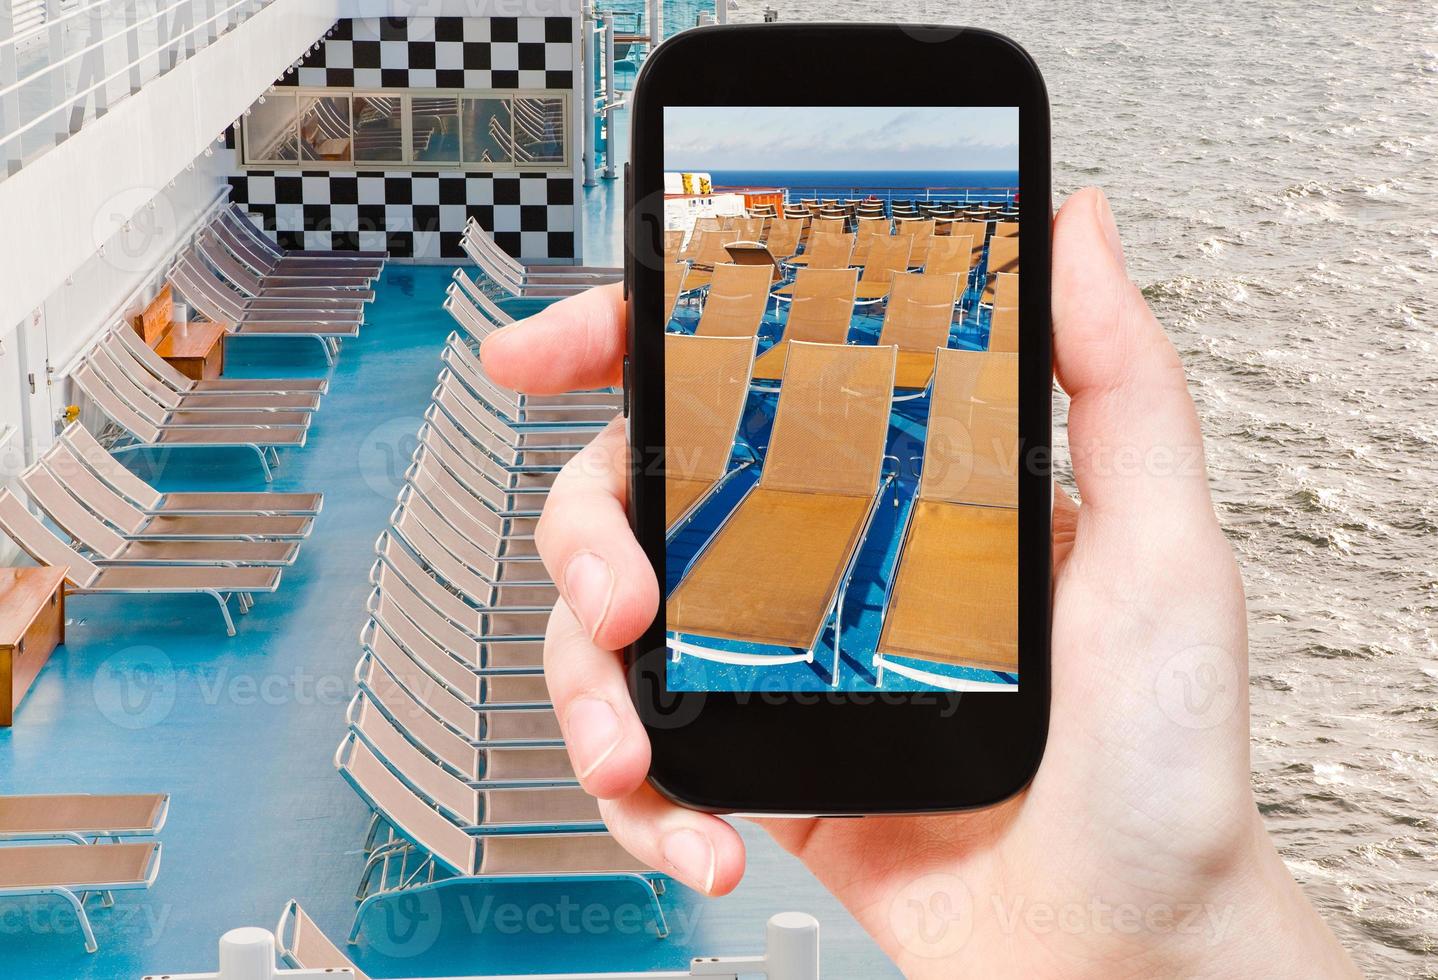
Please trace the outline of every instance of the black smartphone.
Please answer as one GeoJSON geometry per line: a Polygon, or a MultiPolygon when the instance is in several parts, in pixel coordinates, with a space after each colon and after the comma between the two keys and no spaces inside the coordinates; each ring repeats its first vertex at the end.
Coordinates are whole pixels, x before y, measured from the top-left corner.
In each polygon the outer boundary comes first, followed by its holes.
{"type": "Polygon", "coordinates": [[[630,520],[658,575],[664,597],[654,624],[627,653],[633,697],[652,740],[651,784],[681,805],[717,812],[818,815],[945,811],[995,804],[1023,788],[1035,772],[1045,743],[1050,695],[1050,143],[1047,98],[1038,67],[1016,43],[989,31],[927,26],[770,24],[686,30],[657,48],[643,66],[632,97],[632,160],[626,176],[627,416],[632,452],[630,520]]]}

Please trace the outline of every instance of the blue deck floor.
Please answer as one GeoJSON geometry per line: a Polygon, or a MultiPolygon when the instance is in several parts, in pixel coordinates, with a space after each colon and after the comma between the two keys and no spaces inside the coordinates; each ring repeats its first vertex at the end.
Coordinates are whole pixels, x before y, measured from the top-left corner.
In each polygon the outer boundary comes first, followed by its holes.
{"type": "MultiPolygon", "coordinates": [[[[159,879],[150,893],[120,893],[113,909],[91,908],[100,952],[86,955],[69,910],[56,900],[0,900],[0,978],[127,980],[148,973],[213,970],[217,936],[237,925],[272,925],[285,899],[295,897],[337,938],[349,927],[367,813],[331,766],[342,733],[375,535],[384,527],[439,366],[438,353],[451,324],[439,307],[449,269],[390,266],[361,338],[346,344],[306,450],[285,454],[274,488],[324,491],[325,509],[278,594],[262,597],[228,640],[212,602],[199,598],[75,598],[67,640],[39,677],[10,730],[0,730],[0,793],[166,791],[174,795],[159,879]]],[[[788,908],[810,912],[822,921],[826,977],[896,976],[893,967],[803,868],[750,828],[742,827],[752,847],[750,874],[735,895],[707,902],[676,886],[664,898],[675,936],[661,942],[638,926],[643,897],[623,886],[477,886],[451,890],[442,904],[410,906],[393,916],[381,904],[354,956],[375,977],[683,967],[691,956],[757,952],[768,915],[788,908]]],[[[166,489],[263,489],[254,456],[233,452],[128,458],[131,466],[166,489]]],[[[313,345],[242,341],[230,348],[230,374],[322,373],[323,365],[313,345]]]]}

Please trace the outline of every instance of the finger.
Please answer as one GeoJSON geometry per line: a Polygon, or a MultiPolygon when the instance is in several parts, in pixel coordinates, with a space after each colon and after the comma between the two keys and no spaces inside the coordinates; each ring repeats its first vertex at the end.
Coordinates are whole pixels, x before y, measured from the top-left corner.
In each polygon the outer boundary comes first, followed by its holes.
{"type": "Polygon", "coordinates": [[[1086,508],[1133,518],[1138,515],[1191,514],[1197,506],[1211,512],[1198,420],[1179,357],[1136,287],[1127,279],[1121,245],[1107,201],[1097,189],[1086,189],[1066,202],[1055,221],[1053,251],[1054,368],[1061,384],[1070,395],[1069,439],[1075,479],[1086,508]]]}
{"type": "Polygon", "coordinates": [[[610,386],[621,383],[622,359],[626,343],[626,314],[620,284],[597,287],[559,301],[532,316],[492,332],[484,340],[479,353],[490,378],[502,385],[525,393],[552,394],[610,386]]]}
{"type": "Polygon", "coordinates": [[[575,773],[588,794],[604,799],[626,796],[644,784],[650,761],[649,740],[631,701],[622,664],[615,653],[595,645],[566,602],[558,601],[548,623],[544,652],[545,677],[575,773]]]}
{"type": "Polygon", "coordinates": [[[626,511],[628,451],[623,426],[616,419],[565,465],[552,487],[536,531],[536,545],[558,589],[597,646],[615,651],[636,640],[653,620],[660,599],[655,571],[632,534],[626,511]]]}
{"type": "Polygon", "coordinates": [[[683,808],[667,800],[646,783],[633,793],[620,799],[601,801],[601,813],[611,833],[632,854],[653,868],[669,873],[688,886],[706,895],[723,895],[733,890],[742,877],[745,863],[745,849],[741,838],[732,826],[715,816],[683,808]]]}

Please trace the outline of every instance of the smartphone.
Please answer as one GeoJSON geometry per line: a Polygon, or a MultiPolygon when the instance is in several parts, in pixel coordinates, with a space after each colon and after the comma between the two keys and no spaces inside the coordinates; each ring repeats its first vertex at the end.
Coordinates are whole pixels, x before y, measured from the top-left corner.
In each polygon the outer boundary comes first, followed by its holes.
{"type": "Polygon", "coordinates": [[[663,43],[645,62],[633,92],[631,165],[626,173],[627,421],[632,452],[630,521],[657,572],[664,597],[653,625],[626,654],[632,693],[652,742],[651,784],[681,805],[716,812],[827,815],[949,811],[995,804],[1022,789],[1036,770],[1045,743],[1050,695],[1050,140],[1046,92],[1037,66],[1016,43],[986,30],[926,26],[770,24],[690,29],[663,43]]]}

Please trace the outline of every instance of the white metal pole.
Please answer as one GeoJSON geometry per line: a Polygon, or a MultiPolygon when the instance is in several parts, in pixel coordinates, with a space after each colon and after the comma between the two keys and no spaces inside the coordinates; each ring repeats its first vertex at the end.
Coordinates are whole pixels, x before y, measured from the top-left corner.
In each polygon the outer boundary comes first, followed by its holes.
{"type": "Polygon", "coordinates": [[[819,980],[819,923],[813,916],[798,912],[783,912],[770,917],[766,929],[766,960],[768,980],[819,980]]]}
{"type": "Polygon", "coordinates": [[[595,158],[597,147],[595,118],[596,100],[596,80],[597,50],[595,25],[592,5],[586,2],[582,9],[579,28],[582,41],[581,50],[582,54],[583,144],[583,187],[596,187],[595,158]]]}
{"type": "Polygon", "coordinates": [[[222,936],[219,943],[219,961],[218,980],[275,980],[275,938],[268,930],[254,927],[246,927],[229,931],[222,936]]]}
{"type": "Polygon", "coordinates": [[[716,20],[718,24],[727,24],[729,20],[729,4],[728,0],[715,0],[716,8],[716,20]]]}
{"type": "Polygon", "coordinates": [[[617,175],[615,156],[616,133],[615,128],[617,93],[617,86],[615,70],[615,20],[613,11],[604,13],[604,51],[605,95],[605,162],[603,176],[608,179],[614,179],[617,175]]]}
{"type": "Polygon", "coordinates": [[[648,10],[650,49],[662,42],[664,38],[663,0],[648,0],[648,10]]]}

